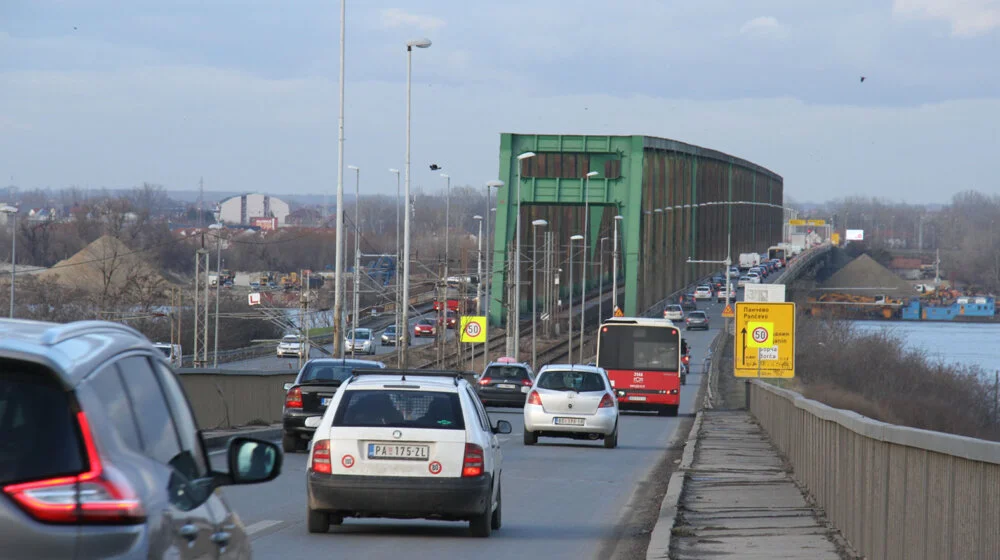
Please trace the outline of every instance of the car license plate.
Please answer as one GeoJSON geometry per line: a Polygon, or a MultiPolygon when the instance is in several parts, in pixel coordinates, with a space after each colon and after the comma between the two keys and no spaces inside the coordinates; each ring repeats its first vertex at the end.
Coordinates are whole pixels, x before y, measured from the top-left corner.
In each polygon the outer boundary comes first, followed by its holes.
{"type": "Polygon", "coordinates": [[[387,459],[410,460],[425,461],[429,459],[429,446],[425,445],[404,445],[389,443],[368,443],[368,459],[387,459]]]}
{"type": "Polygon", "coordinates": [[[324,397],[326,398],[321,398],[320,401],[321,406],[327,406],[329,405],[331,401],[331,397],[324,397]]]}
{"type": "Polygon", "coordinates": [[[557,425],[566,425],[581,426],[585,424],[585,420],[581,418],[555,417],[554,422],[557,425]]]}
{"type": "Polygon", "coordinates": [[[515,389],[516,387],[515,385],[511,384],[499,384],[496,386],[500,389],[515,389]]]}
{"type": "Polygon", "coordinates": [[[646,396],[629,396],[629,400],[636,401],[645,401],[647,400],[646,396]]]}

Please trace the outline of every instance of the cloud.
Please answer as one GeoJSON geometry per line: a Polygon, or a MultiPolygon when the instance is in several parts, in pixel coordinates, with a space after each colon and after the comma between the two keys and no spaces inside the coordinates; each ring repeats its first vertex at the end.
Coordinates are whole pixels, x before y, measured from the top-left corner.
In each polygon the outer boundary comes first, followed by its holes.
{"type": "Polygon", "coordinates": [[[401,9],[394,8],[380,10],[382,26],[386,28],[394,28],[406,26],[416,27],[423,31],[435,31],[445,26],[446,22],[440,18],[409,13],[401,9]]]}
{"type": "Polygon", "coordinates": [[[972,37],[986,34],[1000,27],[1000,0],[894,0],[893,7],[893,14],[900,17],[929,20],[945,20],[951,25],[951,35],[959,37],[972,37]]]}
{"type": "Polygon", "coordinates": [[[744,23],[740,29],[740,34],[758,37],[779,37],[785,35],[785,29],[774,16],[761,16],[752,19],[744,23]]]}

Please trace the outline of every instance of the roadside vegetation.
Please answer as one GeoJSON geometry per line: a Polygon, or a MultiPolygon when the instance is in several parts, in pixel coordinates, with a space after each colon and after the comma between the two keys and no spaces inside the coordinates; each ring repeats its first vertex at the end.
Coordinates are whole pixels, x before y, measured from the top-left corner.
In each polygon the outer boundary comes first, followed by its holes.
{"type": "Polygon", "coordinates": [[[797,327],[796,369],[804,396],[836,408],[847,409],[880,421],[917,428],[996,441],[1000,441],[1000,415],[998,409],[998,390],[993,373],[978,368],[936,361],[920,351],[908,348],[902,338],[890,330],[873,333],[861,333],[847,322],[822,320],[802,315],[797,327]]]}

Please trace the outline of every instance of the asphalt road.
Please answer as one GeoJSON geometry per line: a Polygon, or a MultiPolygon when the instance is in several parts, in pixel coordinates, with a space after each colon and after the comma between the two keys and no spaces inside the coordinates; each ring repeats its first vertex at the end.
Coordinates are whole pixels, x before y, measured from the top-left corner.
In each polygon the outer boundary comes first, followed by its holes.
{"type": "MultiPolygon", "coordinates": [[[[306,532],[305,454],[287,454],[281,477],[267,484],[223,489],[225,497],[241,517],[251,536],[255,557],[291,560],[301,558],[420,559],[465,558],[511,559],[544,558],[548,560],[597,558],[615,538],[615,532],[639,483],[643,481],[663,456],[682,419],[661,417],[646,413],[623,413],[618,449],[605,450],[600,442],[578,442],[574,440],[542,439],[536,447],[525,447],[520,439],[523,426],[520,409],[489,409],[493,421],[503,418],[513,423],[513,434],[500,437],[504,452],[503,483],[503,528],[485,540],[468,536],[468,524],[414,520],[349,519],[326,534],[313,535],[306,532]]],[[[722,321],[718,319],[723,305],[704,302],[698,307],[709,311],[714,323],[709,331],[684,332],[692,348],[692,367],[686,386],[682,390],[681,415],[691,415],[697,408],[694,401],[701,382],[705,354],[722,321]]],[[[221,469],[224,457],[220,454],[213,457],[221,469]]]]}
{"type": "MultiPolygon", "coordinates": [[[[297,371],[299,367],[297,357],[285,357],[279,358],[273,354],[268,356],[220,364],[218,368],[226,370],[277,371],[284,370],[297,371]]],[[[430,337],[412,338],[412,327],[421,319],[425,317],[433,317],[434,311],[419,315],[410,317],[411,347],[418,347],[433,343],[434,339],[430,337]]],[[[376,336],[379,343],[376,349],[376,355],[392,354],[396,351],[394,346],[382,346],[380,340],[381,334],[384,329],[376,330],[376,336]]],[[[310,358],[318,358],[329,357],[327,354],[313,347],[310,352],[310,358]]],[[[447,330],[447,340],[453,340],[454,330],[447,330]]],[[[322,346],[329,352],[333,353],[333,343],[322,346]]],[[[366,356],[359,353],[358,357],[366,356]]]]}

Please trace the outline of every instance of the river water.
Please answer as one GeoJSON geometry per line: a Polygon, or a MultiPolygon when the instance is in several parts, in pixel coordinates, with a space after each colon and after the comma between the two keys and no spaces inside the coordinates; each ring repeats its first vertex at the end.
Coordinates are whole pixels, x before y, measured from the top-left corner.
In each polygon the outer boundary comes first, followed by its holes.
{"type": "Polygon", "coordinates": [[[924,350],[930,358],[940,360],[946,363],[958,363],[964,365],[977,365],[987,372],[993,372],[1000,369],[1000,324],[885,321],[855,321],[851,323],[861,332],[871,332],[886,329],[902,338],[911,348],[924,350]]]}

